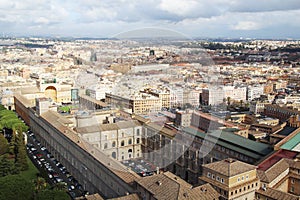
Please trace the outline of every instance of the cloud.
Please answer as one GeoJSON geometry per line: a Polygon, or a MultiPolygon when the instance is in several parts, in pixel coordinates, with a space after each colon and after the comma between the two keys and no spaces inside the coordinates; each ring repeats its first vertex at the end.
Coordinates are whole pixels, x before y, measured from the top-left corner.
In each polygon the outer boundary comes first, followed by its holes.
{"type": "Polygon", "coordinates": [[[234,34],[245,34],[249,33],[257,35],[263,34],[267,35],[268,29],[273,29],[269,33],[274,35],[278,32],[289,35],[292,30],[294,35],[300,34],[299,28],[300,10],[300,5],[297,0],[254,0],[250,1],[238,0],[146,0],[142,1],[138,0],[66,0],[62,1],[56,0],[41,0],[37,1],[31,0],[9,0],[11,1],[0,0],[0,22],[1,24],[0,31],[41,34],[47,33],[51,34],[74,35],[86,35],[105,36],[128,30],[146,27],[160,27],[174,29],[178,31],[182,31],[186,34],[197,35],[217,35],[222,36],[234,34]]]}
{"type": "Polygon", "coordinates": [[[236,25],[232,26],[232,29],[235,30],[257,30],[261,28],[261,25],[259,23],[252,21],[239,21],[236,25]]]}

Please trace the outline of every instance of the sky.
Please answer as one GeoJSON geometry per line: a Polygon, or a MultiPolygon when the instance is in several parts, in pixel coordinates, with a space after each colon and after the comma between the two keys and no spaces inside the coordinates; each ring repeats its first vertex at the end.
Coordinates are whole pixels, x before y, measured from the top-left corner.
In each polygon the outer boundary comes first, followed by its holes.
{"type": "Polygon", "coordinates": [[[171,31],[190,37],[229,38],[259,38],[282,39],[291,38],[300,39],[300,4],[299,0],[187,0],[0,0],[0,34],[12,36],[49,36],[72,37],[113,37],[125,32],[135,30],[139,30],[150,27],[158,30],[163,29],[171,31]]]}

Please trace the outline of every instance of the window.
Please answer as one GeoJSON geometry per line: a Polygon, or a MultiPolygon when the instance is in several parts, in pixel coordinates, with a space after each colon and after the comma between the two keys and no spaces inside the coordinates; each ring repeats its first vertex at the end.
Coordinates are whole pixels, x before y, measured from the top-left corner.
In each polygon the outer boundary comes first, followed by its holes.
{"type": "Polygon", "coordinates": [[[116,142],[114,140],[112,143],[112,147],[115,147],[116,146],[116,142]]]}
{"type": "Polygon", "coordinates": [[[291,183],[294,184],[295,182],[295,180],[293,179],[291,179],[291,183]]]}
{"type": "Polygon", "coordinates": [[[240,177],[236,180],[239,182],[240,182],[240,177]]]}
{"type": "Polygon", "coordinates": [[[290,192],[294,192],[294,188],[293,186],[290,188],[290,192]]]}
{"type": "Polygon", "coordinates": [[[215,179],[215,175],[213,173],[212,175],[212,179],[215,179]]]}
{"type": "Polygon", "coordinates": [[[222,177],[221,179],[221,183],[224,183],[224,179],[222,177]]]}
{"type": "Polygon", "coordinates": [[[116,158],[116,152],[112,152],[112,156],[115,160],[116,158]]]}
{"type": "Polygon", "coordinates": [[[211,177],[211,173],[209,171],[207,174],[207,177],[211,178],[209,177],[211,177]]]}
{"type": "Polygon", "coordinates": [[[121,146],[124,146],[125,142],[124,144],[124,140],[121,141],[121,146]]]}
{"type": "Polygon", "coordinates": [[[129,139],[128,142],[129,145],[133,144],[132,143],[132,139],[129,139]]]}
{"type": "Polygon", "coordinates": [[[243,175],[241,180],[243,181],[244,180],[244,176],[243,175]]]}
{"type": "Polygon", "coordinates": [[[107,149],[108,147],[107,143],[104,144],[104,149],[107,149]]]}
{"type": "Polygon", "coordinates": [[[136,143],[139,144],[140,142],[140,138],[137,138],[136,143]]]}
{"type": "Polygon", "coordinates": [[[249,177],[249,175],[246,175],[246,181],[249,177]]]}
{"type": "Polygon", "coordinates": [[[138,137],[140,134],[140,129],[135,130],[137,131],[136,134],[138,137]]]}
{"type": "Polygon", "coordinates": [[[217,181],[220,181],[220,177],[218,175],[216,178],[217,181]]]}

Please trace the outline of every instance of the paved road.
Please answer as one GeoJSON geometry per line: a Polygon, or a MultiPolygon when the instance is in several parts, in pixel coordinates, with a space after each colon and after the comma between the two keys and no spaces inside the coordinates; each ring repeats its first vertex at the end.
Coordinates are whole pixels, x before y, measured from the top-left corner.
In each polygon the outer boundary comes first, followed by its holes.
{"type": "Polygon", "coordinates": [[[85,192],[82,187],[74,177],[69,173],[65,167],[56,160],[46,148],[42,146],[35,136],[31,131],[28,131],[27,136],[27,150],[29,157],[35,165],[39,170],[46,180],[51,186],[55,186],[56,184],[60,184],[65,185],[66,189],[68,190],[68,194],[73,198],[83,196],[85,192]]]}

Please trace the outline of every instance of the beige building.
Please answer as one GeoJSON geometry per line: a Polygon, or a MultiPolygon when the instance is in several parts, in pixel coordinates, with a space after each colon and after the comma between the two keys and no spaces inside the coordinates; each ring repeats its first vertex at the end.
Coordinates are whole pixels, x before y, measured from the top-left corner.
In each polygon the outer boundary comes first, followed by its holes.
{"type": "Polygon", "coordinates": [[[113,105],[114,105],[118,108],[123,109],[131,109],[133,114],[141,114],[146,115],[150,113],[157,113],[162,110],[162,99],[158,97],[148,94],[144,93],[140,93],[132,95],[129,97],[123,97],[116,95],[106,93],[106,103],[113,105]]]}
{"type": "Polygon", "coordinates": [[[176,112],[175,125],[179,127],[189,127],[191,124],[192,115],[193,111],[191,110],[187,110],[183,111],[180,111],[176,112]]]}
{"type": "Polygon", "coordinates": [[[198,199],[205,200],[218,200],[220,196],[209,183],[201,186],[195,187],[186,182],[179,177],[175,175],[170,172],[164,172],[166,173],[154,175],[149,177],[145,177],[137,181],[137,192],[143,199],[148,200],[164,200],[162,199],[171,200],[193,199],[198,200],[198,199]]]}
{"type": "Polygon", "coordinates": [[[238,199],[242,200],[247,199],[255,199],[255,192],[259,187],[259,180],[257,176],[256,167],[252,165],[248,164],[232,159],[226,159],[221,161],[203,165],[203,169],[202,176],[199,178],[201,182],[209,183],[222,195],[222,199],[238,199]]]}
{"type": "Polygon", "coordinates": [[[43,80],[37,81],[37,86],[39,90],[45,97],[50,98],[55,102],[60,103],[67,103],[71,102],[71,92],[72,86],[58,83],[57,84],[55,79],[53,80],[43,80]]]}
{"type": "Polygon", "coordinates": [[[119,161],[126,160],[133,158],[137,158],[142,156],[141,143],[142,127],[140,123],[136,121],[120,121],[122,122],[94,125],[90,126],[80,127],[76,129],[78,133],[82,136],[82,138],[95,147],[101,149],[104,153],[113,158],[119,161]]]}

